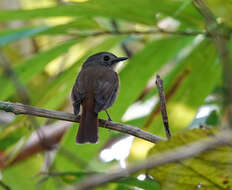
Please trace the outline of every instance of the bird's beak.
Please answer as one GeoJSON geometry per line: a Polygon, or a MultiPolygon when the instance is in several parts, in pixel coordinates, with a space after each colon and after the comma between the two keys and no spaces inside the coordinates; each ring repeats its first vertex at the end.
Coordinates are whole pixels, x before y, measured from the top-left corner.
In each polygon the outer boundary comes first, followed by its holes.
{"type": "Polygon", "coordinates": [[[114,64],[119,63],[117,62],[123,61],[128,59],[128,57],[119,57],[121,58],[116,58],[111,62],[114,64]]]}

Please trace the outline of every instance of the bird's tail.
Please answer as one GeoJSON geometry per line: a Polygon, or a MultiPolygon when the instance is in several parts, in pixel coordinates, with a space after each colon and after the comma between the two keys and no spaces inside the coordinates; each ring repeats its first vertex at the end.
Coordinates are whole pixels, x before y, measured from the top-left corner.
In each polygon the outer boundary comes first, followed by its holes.
{"type": "Polygon", "coordinates": [[[89,143],[97,143],[98,139],[98,114],[94,112],[94,101],[90,99],[87,99],[87,100],[83,102],[82,107],[83,108],[81,117],[80,124],[76,138],[76,143],[80,144],[89,143]]]}

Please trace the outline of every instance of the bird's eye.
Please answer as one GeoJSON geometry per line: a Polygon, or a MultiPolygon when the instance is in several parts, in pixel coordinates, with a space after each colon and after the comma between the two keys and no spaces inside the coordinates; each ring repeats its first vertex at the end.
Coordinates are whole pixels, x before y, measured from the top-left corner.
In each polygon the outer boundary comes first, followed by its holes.
{"type": "Polygon", "coordinates": [[[110,57],[108,56],[104,56],[103,60],[104,58],[104,61],[109,61],[110,57]]]}

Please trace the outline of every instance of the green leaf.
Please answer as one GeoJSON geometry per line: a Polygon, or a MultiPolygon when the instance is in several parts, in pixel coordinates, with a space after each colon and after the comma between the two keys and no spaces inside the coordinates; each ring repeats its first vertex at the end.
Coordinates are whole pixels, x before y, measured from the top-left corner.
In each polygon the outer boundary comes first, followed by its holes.
{"type": "Polygon", "coordinates": [[[51,172],[50,174],[46,175],[40,179],[39,183],[43,183],[47,181],[50,177],[51,178],[59,177],[67,183],[74,183],[78,181],[87,175],[89,175],[94,174],[89,172],[76,171],[74,172],[51,172]]]}
{"type": "Polygon", "coordinates": [[[202,29],[204,29],[204,21],[202,18],[202,17],[196,9],[192,4],[192,0],[185,0],[177,10],[171,15],[165,15],[167,16],[171,16],[180,21],[181,27],[180,25],[180,29],[185,29],[189,30],[190,28],[196,30],[196,29],[199,30],[199,26],[202,29]]]}
{"type": "Polygon", "coordinates": [[[203,117],[197,118],[196,117],[188,127],[189,129],[198,128],[203,126],[203,128],[206,124],[206,127],[211,126],[209,127],[214,126],[219,126],[220,122],[220,119],[218,114],[216,110],[214,110],[210,112],[210,114],[203,117]]]}
{"type": "Polygon", "coordinates": [[[146,24],[153,24],[157,21],[156,16],[157,13],[163,13],[166,15],[172,16],[174,12],[182,6],[182,2],[165,0],[161,1],[145,0],[142,1],[138,0],[129,0],[125,1],[111,0],[112,1],[104,0],[91,0],[81,3],[77,3],[70,5],[64,5],[55,7],[35,9],[31,10],[27,10],[1,11],[0,14],[0,21],[15,20],[22,19],[45,18],[52,17],[67,16],[74,17],[81,16],[85,16],[92,17],[101,16],[115,19],[116,18],[146,24]]]}
{"type": "MultiPolygon", "coordinates": [[[[149,170],[148,173],[154,177],[161,185],[163,189],[170,189],[175,190],[180,189],[185,190],[190,190],[201,189],[210,190],[229,189],[232,184],[232,174],[229,169],[232,165],[232,159],[231,148],[228,146],[224,146],[203,153],[198,155],[193,158],[187,160],[165,165],[154,169],[149,170]]],[[[149,156],[169,150],[189,143],[194,142],[205,137],[214,136],[214,131],[210,130],[200,129],[191,130],[185,131],[174,136],[168,141],[158,143],[150,152],[149,156]]]]}
{"type": "Polygon", "coordinates": [[[224,21],[221,23],[223,23],[230,26],[231,28],[232,24],[232,17],[231,10],[232,12],[231,2],[227,0],[213,0],[215,1],[206,0],[206,2],[210,9],[216,17],[217,17],[224,21]]]}
{"type": "MultiPolygon", "coordinates": [[[[18,76],[21,80],[22,83],[26,84],[30,80],[36,75],[40,73],[49,62],[68,51],[70,47],[80,41],[78,40],[71,40],[62,44],[43,52],[39,53],[31,58],[25,61],[13,68],[13,69],[18,76]]],[[[8,78],[2,75],[1,77],[0,75],[0,84],[1,88],[0,99],[4,100],[15,92],[15,88],[14,86],[8,78]]]]}
{"type": "Polygon", "coordinates": [[[54,26],[49,28],[45,31],[39,34],[44,35],[61,34],[65,34],[72,33],[83,30],[88,30],[92,29],[93,30],[101,29],[101,28],[97,22],[93,19],[84,17],[80,18],[79,18],[65,24],[54,26]]]}
{"type": "Polygon", "coordinates": [[[124,184],[128,186],[141,188],[145,190],[161,190],[161,188],[159,184],[153,180],[149,179],[141,180],[136,179],[138,178],[132,177],[126,177],[116,181],[115,183],[124,184]]]}
{"type": "Polygon", "coordinates": [[[132,190],[135,188],[125,185],[120,184],[113,190],[132,190]]]}
{"type": "Polygon", "coordinates": [[[213,110],[208,116],[206,120],[206,124],[208,125],[217,126],[220,124],[220,119],[218,114],[216,110],[213,110]]]}
{"type": "Polygon", "coordinates": [[[4,151],[7,148],[14,144],[23,136],[28,132],[26,127],[21,127],[23,128],[20,128],[11,132],[10,132],[6,135],[5,135],[1,133],[0,138],[0,151],[4,151]]]}
{"type": "Polygon", "coordinates": [[[3,176],[2,180],[12,188],[10,189],[25,190],[31,190],[35,189],[36,184],[37,180],[35,177],[35,175],[37,175],[39,173],[42,166],[42,161],[41,156],[37,156],[20,163],[3,170],[2,172],[2,176],[3,176]]]}

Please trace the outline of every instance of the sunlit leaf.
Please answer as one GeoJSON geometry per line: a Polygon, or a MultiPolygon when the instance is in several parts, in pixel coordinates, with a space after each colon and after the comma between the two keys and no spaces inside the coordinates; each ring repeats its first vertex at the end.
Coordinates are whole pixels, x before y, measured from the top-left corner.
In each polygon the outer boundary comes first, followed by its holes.
{"type": "MultiPolygon", "coordinates": [[[[232,158],[231,151],[229,145],[224,147],[220,147],[203,153],[185,161],[180,161],[176,163],[168,164],[148,171],[160,184],[161,182],[162,189],[174,189],[172,190],[181,189],[185,190],[200,189],[211,190],[228,189],[232,184],[232,175],[230,171],[232,166],[232,158]]],[[[196,129],[194,130],[189,130],[178,134],[172,137],[172,139],[167,142],[161,142],[156,145],[152,150],[149,155],[154,155],[171,149],[189,143],[196,141],[205,137],[211,136],[211,138],[214,134],[213,130],[196,129]]]]}

